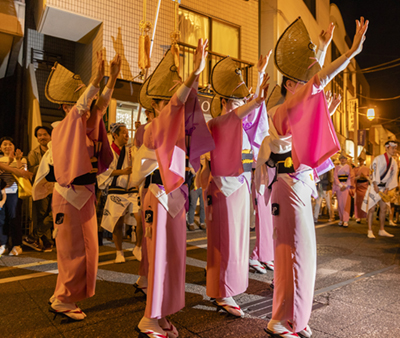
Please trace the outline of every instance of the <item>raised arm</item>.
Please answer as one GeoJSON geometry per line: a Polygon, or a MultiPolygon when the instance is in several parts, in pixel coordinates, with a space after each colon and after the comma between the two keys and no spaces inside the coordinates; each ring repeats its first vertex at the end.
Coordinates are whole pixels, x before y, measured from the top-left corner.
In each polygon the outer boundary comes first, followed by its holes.
{"type": "Polygon", "coordinates": [[[270,50],[268,54],[264,56],[262,54],[260,57],[257,64],[258,74],[257,85],[255,94],[258,96],[260,91],[260,87],[264,78],[265,73],[267,65],[268,65],[269,59],[272,53],[272,50],[270,50]]]}
{"type": "Polygon", "coordinates": [[[185,81],[184,84],[179,87],[176,94],[180,102],[185,103],[192,87],[198,86],[198,78],[201,72],[204,70],[208,53],[207,49],[208,45],[208,38],[203,43],[203,39],[199,39],[197,48],[194,53],[194,70],[185,81]]]}
{"type": "Polygon", "coordinates": [[[323,67],[326,55],[327,50],[332,40],[335,27],[333,23],[331,23],[326,31],[322,30],[319,36],[319,45],[316,55],[317,53],[317,60],[321,67],[323,67]]]}
{"type": "Polygon", "coordinates": [[[261,106],[262,102],[265,101],[266,98],[268,94],[269,83],[268,82],[269,78],[268,74],[265,74],[263,80],[263,81],[260,86],[260,92],[259,96],[248,103],[242,106],[237,108],[235,111],[236,114],[241,120],[255,109],[261,106]]]}
{"type": "Polygon", "coordinates": [[[339,73],[345,69],[348,65],[351,59],[358,55],[362,51],[364,40],[365,42],[366,37],[365,35],[369,24],[369,20],[365,21],[362,16],[360,20],[356,20],[356,33],[354,37],[352,47],[344,54],[334,61],[328,66],[323,69],[318,73],[320,81],[322,87],[324,87],[339,73]]]}
{"type": "Polygon", "coordinates": [[[110,63],[110,77],[104,89],[97,102],[96,101],[96,105],[101,113],[104,114],[107,107],[111,99],[113,91],[114,88],[121,68],[121,56],[118,54],[116,54],[113,59],[110,63]]]}

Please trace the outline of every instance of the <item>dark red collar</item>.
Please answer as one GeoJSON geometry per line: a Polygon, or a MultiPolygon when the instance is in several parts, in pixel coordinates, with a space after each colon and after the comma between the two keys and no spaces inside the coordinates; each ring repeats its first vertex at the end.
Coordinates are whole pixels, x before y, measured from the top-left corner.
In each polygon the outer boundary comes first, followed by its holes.
{"type": "Polygon", "coordinates": [[[390,161],[389,157],[387,153],[383,154],[385,155],[385,158],[386,162],[388,168],[390,161]]]}
{"type": "Polygon", "coordinates": [[[111,146],[114,151],[119,155],[117,156],[120,156],[121,150],[114,142],[115,141],[113,141],[111,146]]]}

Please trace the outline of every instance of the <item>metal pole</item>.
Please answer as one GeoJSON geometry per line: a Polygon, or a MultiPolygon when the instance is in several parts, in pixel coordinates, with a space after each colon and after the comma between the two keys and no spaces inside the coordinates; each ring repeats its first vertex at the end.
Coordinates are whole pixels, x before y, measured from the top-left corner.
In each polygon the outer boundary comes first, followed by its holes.
{"type": "MultiPolygon", "coordinates": [[[[154,39],[157,25],[159,12],[161,3],[161,0],[158,0],[158,2],[155,19],[153,27],[152,37],[151,40],[149,57],[151,61],[151,56],[153,47],[154,39]]],[[[140,104],[137,117],[137,121],[140,121],[140,118],[142,107],[140,104]]],[[[148,76],[148,68],[146,68],[144,78],[144,80],[145,82],[148,76]]]]}

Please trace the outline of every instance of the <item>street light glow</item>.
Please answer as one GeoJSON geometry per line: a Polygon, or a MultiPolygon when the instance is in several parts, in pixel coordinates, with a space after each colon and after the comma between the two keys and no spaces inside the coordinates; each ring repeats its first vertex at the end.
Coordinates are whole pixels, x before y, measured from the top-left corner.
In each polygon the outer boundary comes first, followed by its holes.
{"type": "Polygon", "coordinates": [[[375,116],[375,113],[374,108],[369,108],[367,111],[367,119],[370,121],[374,120],[375,116]]]}

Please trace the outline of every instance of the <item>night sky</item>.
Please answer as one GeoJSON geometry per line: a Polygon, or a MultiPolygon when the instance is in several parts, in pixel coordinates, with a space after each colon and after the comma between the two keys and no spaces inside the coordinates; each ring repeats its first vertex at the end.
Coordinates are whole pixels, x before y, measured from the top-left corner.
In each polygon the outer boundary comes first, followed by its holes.
{"type": "MultiPolygon", "coordinates": [[[[400,0],[331,0],[331,3],[335,3],[341,11],[346,29],[348,35],[352,41],[355,31],[355,19],[363,16],[370,21],[363,50],[356,58],[357,61],[361,68],[365,68],[377,65],[400,58],[400,0]]],[[[365,74],[366,78],[370,85],[370,96],[374,98],[384,98],[398,96],[400,95],[400,66],[391,69],[365,74]]],[[[388,101],[370,101],[370,104],[376,105],[376,112],[379,117],[394,119],[399,117],[398,121],[375,120],[376,123],[382,123],[384,127],[396,133],[399,140],[400,137],[400,116],[400,99],[388,101]]]]}

